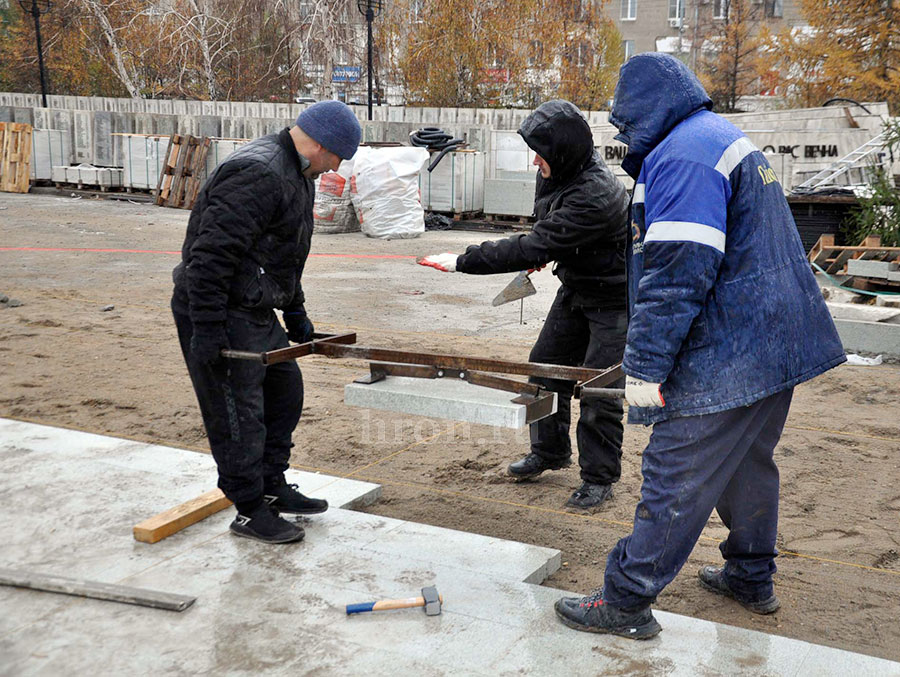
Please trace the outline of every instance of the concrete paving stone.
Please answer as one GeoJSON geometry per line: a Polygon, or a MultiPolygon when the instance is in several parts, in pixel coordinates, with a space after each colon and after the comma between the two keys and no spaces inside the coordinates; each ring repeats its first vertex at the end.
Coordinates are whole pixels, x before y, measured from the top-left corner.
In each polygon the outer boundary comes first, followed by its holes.
{"type": "Polygon", "coordinates": [[[898,268],[898,264],[885,261],[868,260],[860,259],[852,259],[847,262],[847,274],[868,277],[875,277],[887,279],[890,272],[896,272],[898,268]]]}
{"type": "Polygon", "coordinates": [[[383,535],[375,541],[365,545],[365,549],[383,553],[390,553],[410,561],[431,561],[436,560],[462,570],[468,570],[501,579],[539,583],[560,567],[560,551],[507,540],[484,537],[473,539],[471,534],[415,523],[407,522],[383,535]]]}
{"type": "MultiPolygon", "coordinates": [[[[54,613],[75,598],[20,588],[1,586],[0,591],[0,609],[11,609],[15,608],[17,612],[13,614],[0,614],[0,638],[16,632],[50,614],[54,613]]],[[[0,660],[0,674],[3,674],[3,664],[0,660]]],[[[5,655],[0,647],[0,656],[5,655]]],[[[6,565],[4,559],[4,567],[11,568],[6,565]]]]}
{"type": "MultiPolygon", "coordinates": [[[[352,383],[345,386],[344,404],[430,417],[519,429],[526,426],[526,405],[513,403],[514,394],[449,378],[427,379],[393,376],[389,376],[382,380],[371,384],[352,383]]],[[[555,399],[552,412],[556,411],[555,399]]]]}
{"type": "MultiPolygon", "coordinates": [[[[558,551],[339,509],[300,520],[308,534],[302,543],[272,547],[227,533],[233,510],[223,511],[154,545],[134,542],[130,533],[133,517],[147,500],[175,503],[165,492],[195,491],[190,482],[206,488],[213,473],[209,456],[150,445],[143,447],[150,459],[141,459],[134,444],[65,431],[0,420],[0,458],[27,482],[0,487],[0,504],[13,506],[0,532],[5,560],[18,558],[54,573],[197,596],[195,605],[181,613],[17,589],[0,590],[0,675],[103,674],[279,674],[454,675],[548,674],[693,675],[900,675],[899,664],[798,641],[661,612],[656,615],[665,630],[647,643],[577,632],[561,626],[552,609],[557,598],[574,594],[527,584],[524,579],[538,580],[559,566],[558,551]],[[444,595],[443,614],[430,618],[417,608],[347,617],[344,604],[412,596],[431,583],[444,595]],[[82,470],[82,490],[60,503],[56,482],[40,482],[50,469],[61,477],[82,470]],[[184,471],[184,485],[160,466],[161,460],[184,471]],[[112,450],[106,460],[93,454],[105,443],[112,450]],[[29,440],[44,448],[28,453],[29,440]]],[[[297,472],[298,484],[325,493],[350,480],[297,472]]]]}
{"type": "Polygon", "coordinates": [[[858,321],[835,319],[835,325],[844,348],[847,352],[879,354],[891,359],[900,358],[900,329],[897,325],[883,322],[858,321]]]}

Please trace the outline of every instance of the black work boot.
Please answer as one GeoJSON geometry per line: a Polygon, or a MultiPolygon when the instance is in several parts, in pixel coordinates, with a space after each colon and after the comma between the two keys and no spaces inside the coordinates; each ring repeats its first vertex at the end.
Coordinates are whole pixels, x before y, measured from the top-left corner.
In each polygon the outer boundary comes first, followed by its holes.
{"type": "Polygon", "coordinates": [[[549,462],[540,456],[534,453],[530,453],[518,461],[511,463],[508,467],[508,474],[517,479],[528,479],[536,477],[547,470],[556,470],[571,466],[571,459],[569,458],[562,462],[554,463],[549,462]]]}
{"type": "Polygon", "coordinates": [[[774,593],[764,599],[755,598],[738,592],[730,588],[724,577],[724,568],[708,565],[701,568],[698,572],[698,577],[702,586],[707,589],[734,599],[744,607],[754,613],[764,615],[773,613],[780,608],[780,602],[774,593]]]}
{"type": "Polygon", "coordinates": [[[589,509],[598,507],[612,496],[612,485],[598,484],[585,481],[579,489],[575,491],[566,503],[567,506],[583,509],[589,509]]]}
{"type": "Polygon", "coordinates": [[[266,483],[264,500],[278,512],[293,514],[316,514],[325,512],[329,507],[326,500],[307,497],[297,490],[297,484],[287,484],[283,478],[267,481],[266,483]]]}
{"type": "Polygon", "coordinates": [[[596,591],[589,596],[581,598],[575,597],[559,599],[555,604],[556,614],[566,626],[583,631],[607,634],[613,634],[633,639],[648,639],[658,634],[662,629],[653,616],[649,605],[632,609],[623,609],[607,605],[602,598],[602,592],[596,591]]]}
{"type": "Polygon", "coordinates": [[[235,519],[230,526],[230,530],[237,535],[268,543],[289,543],[303,540],[305,533],[302,527],[283,520],[267,503],[263,502],[255,508],[243,514],[239,511],[235,519]]]}

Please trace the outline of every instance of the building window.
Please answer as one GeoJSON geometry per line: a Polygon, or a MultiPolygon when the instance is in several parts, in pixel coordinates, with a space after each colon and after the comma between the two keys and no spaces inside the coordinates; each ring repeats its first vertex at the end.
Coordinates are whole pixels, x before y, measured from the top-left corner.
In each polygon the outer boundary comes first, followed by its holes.
{"type": "Polygon", "coordinates": [[[783,0],[766,0],[765,7],[765,13],[767,18],[779,18],[783,17],[783,0]]]}
{"type": "Polygon", "coordinates": [[[636,8],[637,0],[622,0],[621,5],[621,13],[620,18],[623,20],[636,20],[636,8]]]}
{"type": "Polygon", "coordinates": [[[528,55],[527,64],[530,68],[541,64],[543,56],[542,42],[538,40],[532,40],[530,43],[529,53],[528,55]]]}
{"type": "Polygon", "coordinates": [[[668,19],[683,19],[685,15],[685,4],[684,0],[669,0],[668,5],[668,19]]]}
{"type": "Polygon", "coordinates": [[[410,20],[414,23],[420,23],[424,21],[424,0],[411,0],[410,5],[410,20]]]}
{"type": "Polygon", "coordinates": [[[576,66],[581,67],[591,64],[592,60],[592,56],[589,45],[585,42],[581,42],[578,46],[576,54],[576,66]]]}
{"type": "Polygon", "coordinates": [[[623,40],[624,56],[624,61],[628,61],[635,53],[635,40],[623,40]]]}
{"type": "Polygon", "coordinates": [[[714,0],[713,13],[713,19],[726,19],[728,12],[729,0],[714,0]]]}

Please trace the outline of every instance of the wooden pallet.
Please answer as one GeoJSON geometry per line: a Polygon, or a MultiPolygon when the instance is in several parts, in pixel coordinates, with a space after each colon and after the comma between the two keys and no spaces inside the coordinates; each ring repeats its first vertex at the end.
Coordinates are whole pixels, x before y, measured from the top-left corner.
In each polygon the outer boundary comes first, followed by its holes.
{"type": "Polygon", "coordinates": [[[32,147],[32,126],[24,123],[18,123],[0,122],[0,191],[4,192],[27,193],[29,190],[32,147]]]}
{"type": "Polygon", "coordinates": [[[858,246],[836,246],[834,234],[823,234],[809,252],[807,260],[820,267],[828,274],[838,274],[845,271],[847,262],[852,259],[877,260],[890,262],[900,259],[900,247],[882,247],[880,236],[869,236],[858,246]]]}
{"type": "Polygon", "coordinates": [[[155,201],[157,205],[186,209],[191,209],[202,185],[202,176],[210,143],[209,137],[197,137],[186,135],[173,134],[170,138],[165,157],[166,159],[159,177],[155,201]]]}

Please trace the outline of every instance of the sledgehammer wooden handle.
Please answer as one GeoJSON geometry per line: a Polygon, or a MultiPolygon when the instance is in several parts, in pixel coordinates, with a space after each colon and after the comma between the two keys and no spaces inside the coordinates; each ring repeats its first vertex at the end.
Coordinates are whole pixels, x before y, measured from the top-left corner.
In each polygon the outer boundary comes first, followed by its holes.
{"type": "MultiPolygon", "coordinates": [[[[346,605],[346,611],[347,615],[373,611],[389,610],[425,606],[425,600],[423,596],[402,599],[384,600],[373,602],[352,604],[346,605]]],[[[441,594],[439,598],[442,604],[443,599],[441,594]]]]}

